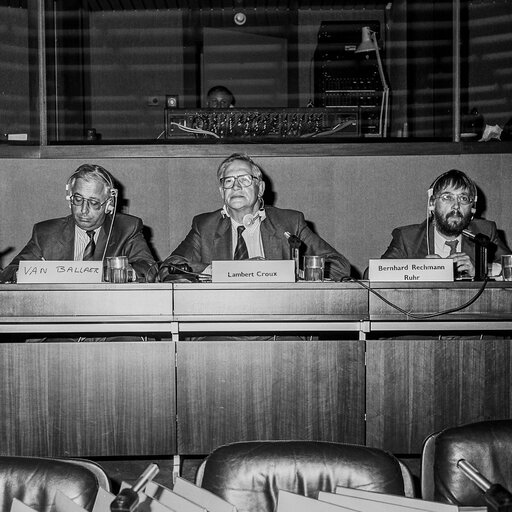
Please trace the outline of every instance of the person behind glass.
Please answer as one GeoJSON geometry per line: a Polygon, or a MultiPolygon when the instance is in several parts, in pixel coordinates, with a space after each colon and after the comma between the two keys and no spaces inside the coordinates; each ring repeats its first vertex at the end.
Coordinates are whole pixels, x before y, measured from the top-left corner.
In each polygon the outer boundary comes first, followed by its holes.
{"type": "Polygon", "coordinates": [[[214,86],[208,91],[207,95],[207,99],[206,103],[208,108],[232,108],[235,103],[235,99],[233,94],[227,87],[223,86],[214,86]]]}
{"type": "MultiPolygon", "coordinates": [[[[420,224],[399,227],[393,230],[391,243],[381,258],[453,258],[457,274],[470,277],[475,277],[475,258],[476,246],[473,240],[463,234],[463,229],[475,235],[482,234],[489,238],[491,243],[488,248],[488,261],[499,263],[501,255],[512,253],[500,237],[495,222],[474,218],[477,201],[477,188],[474,182],[460,170],[453,169],[436,178],[428,191],[427,219],[420,224]]],[[[499,267],[495,267],[494,276],[500,273],[499,267]]]]}
{"type": "Polygon", "coordinates": [[[338,281],[350,275],[350,262],[309,228],[302,212],[264,205],[263,198],[265,187],[261,169],[248,155],[235,153],[224,160],[220,165],[217,172],[218,189],[224,205],[219,210],[194,216],[191,230],[183,241],[161,265],[160,277],[163,281],[173,265],[189,265],[194,272],[209,273],[212,260],[254,259],[282,260],[290,258],[290,245],[285,233],[295,235],[302,241],[301,255],[316,255],[325,257],[326,265],[326,277],[338,281]]]}
{"type": "Polygon", "coordinates": [[[66,185],[66,196],[71,212],[68,216],[47,220],[34,225],[31,238],[22,250],[0,274],[0,282],[15,282],[19,260],[103,260],[111,256],[128,256],[128,261],[135,273],[137,281],[144,281],[146,273],[155,262],[142,233],[143,223],[141,219],[130,215],[115,212],[117,193],[112,176],[102,166],[91,164],[82,164],[69,178],[66,185]]]}

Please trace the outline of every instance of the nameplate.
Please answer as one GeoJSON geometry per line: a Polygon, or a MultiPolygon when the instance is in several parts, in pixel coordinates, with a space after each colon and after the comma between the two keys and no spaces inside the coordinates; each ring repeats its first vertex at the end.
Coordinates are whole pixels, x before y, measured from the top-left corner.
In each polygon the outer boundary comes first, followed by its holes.
{"type": "Polygon", "coordinates": [[[34,261],[22,260],[19,264],[17,275],[17,283],[97,283],[102,282],[103,266],[103,261],[52,261],[38,260],[34,261]]]}
{"type": "Polygon", "coordinates": [[[425,281],[450,282],[454,280],[454,263],[453,259],[447,259],[434,258],[430,259],[369,259],[369,281],[396,282],[416,282],[425,281]]]}
{"type": "Polygon", "coordinates": [[[280,282],[284,283],[295,282],[295,262],[292,260],[218,260],[212,262],[212,283],[258,282],[280,282]]]}

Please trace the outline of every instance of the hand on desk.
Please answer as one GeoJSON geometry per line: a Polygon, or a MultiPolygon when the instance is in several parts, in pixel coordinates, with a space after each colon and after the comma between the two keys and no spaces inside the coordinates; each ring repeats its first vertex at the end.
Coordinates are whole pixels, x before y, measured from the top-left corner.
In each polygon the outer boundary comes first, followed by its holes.
{"type": "Polygon", "coordinates": [[[465,253],[455,253],[448,257],[453,259],[455,264],[455,268],[458,276],[464,276],[475,277],[475,268],[469,256],[465,253]]]}
{"type": "MultiPolygon", "coordinates": [[[[469,256],[465,253],[454,253],[448,257],[454,260],[455,268],[457,276],[464,277],[475,277],[475,268],[469,256]]],[[[431,254],[426,256],[427,259],[441,258],[442,257],[436,254],[431,254]]]]}
{"type": "Polygon", "coordinates": [[[158,272],[158,280],[161,282],[198,282],[197,274],[193,273],[192,269],[189,265],[185,263],[179,264],[165,264],[161,266],[158,272]]]}
{"type": "Polygon", "coordinates": [[[17,281],[17,270],[18,270],[17,266],[9,266],[1,272],[0,273],[0,283],[5,284],[16,283],[17,281]]]}

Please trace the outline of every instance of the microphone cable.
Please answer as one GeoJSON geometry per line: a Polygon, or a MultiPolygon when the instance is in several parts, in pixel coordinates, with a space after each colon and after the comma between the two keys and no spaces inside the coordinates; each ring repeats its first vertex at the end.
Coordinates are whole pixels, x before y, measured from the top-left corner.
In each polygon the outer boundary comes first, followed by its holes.
{"type": "Polygon", "coordinates": [[[405,315],[409,318],[420,320],[438,317],[443,315],[460,311],[472,305],[483,293],[489,280],[487,274],[486,274],[481,286],[474,296],[461,305],[434,313],[424,314],[419,314],[408,311],[395,304],[378,292],[359,280],[351,277],[342,279],[342,282],[353,282],[358,284],[373,294],[385,303],[391,307],[405,315]]]}

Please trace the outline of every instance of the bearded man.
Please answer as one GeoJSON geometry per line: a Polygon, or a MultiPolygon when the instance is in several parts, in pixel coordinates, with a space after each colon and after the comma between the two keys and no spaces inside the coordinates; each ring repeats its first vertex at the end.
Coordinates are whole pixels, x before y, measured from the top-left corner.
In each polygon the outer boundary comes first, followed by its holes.
{"type": "Polygon", "coordinates": [[[470,235],[484,235],[489,238],[488,253],[488,262],[500,263],[501,255],[512,253],[505,243],[500,237],[495,222],[481,219],[475,219],[477,196],[477,186],[463,171],[453,169],[436,178],[428,191],[428,217],[423,223],[399,227],[393,230],[391,243],[381,258],[415,259],[440,257],[453,259],[457,275],[466,276],[471,278],[475,276],[475,257],[476,245],[470,235]],[[469,232],[469,236],[463,235],[463,231],[469,232]]]}

